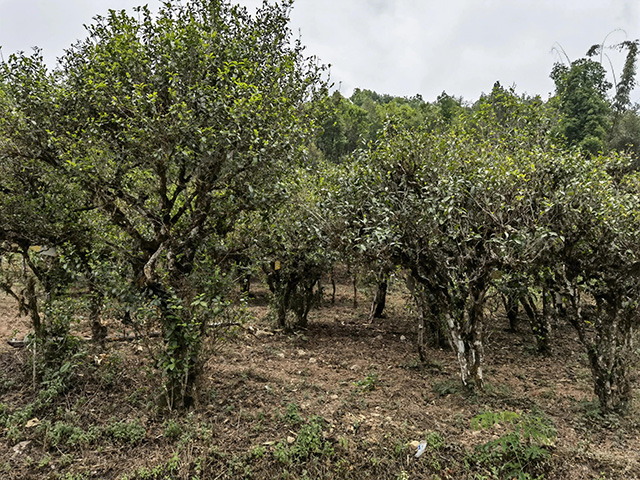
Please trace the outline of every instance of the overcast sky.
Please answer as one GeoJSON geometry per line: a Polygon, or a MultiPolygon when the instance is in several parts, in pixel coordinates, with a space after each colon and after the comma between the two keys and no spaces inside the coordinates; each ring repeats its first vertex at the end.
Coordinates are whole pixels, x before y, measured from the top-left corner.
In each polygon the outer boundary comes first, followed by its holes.
{"type": "MultiPolygon", "coordinates": [[[[489,92],[496,79],[506,86],[515,85],[519,93],[539,94],[546,99],[553,89],[549,75],[553,64],[560,59],[553,46],[560,44],[571,60],[581,57],[591,45],[602,42],[609,33],[608,44],[640,38],[640,2],[636,0],[296,0],[290,25],[307,47],[307,53],[315,55],[324,63],[331,64],[331,79],[343,94],[349,96],[355,87],[366,88],[382,93],[404,96],[419,94],[431,102],[443,91],[473,101],[483,92],[489,92]]],[[[146,3],[155,11],[161,2],[154,0],[0,0],[0,44],[4,57],[19,50],[30,52],[32,46],[41,46],[46,61],[52,66],[66,47],[86,35],[82,24],[91,23],[93,15],[146,3]]],[[[611,52],[615,72],[619,75],[624,57],[611,52]]],[[[261,0],[241,0],[252,9],[261,0]]],[[[640,99],[640,93],[635,91],[634,100],[640,99]]]]}

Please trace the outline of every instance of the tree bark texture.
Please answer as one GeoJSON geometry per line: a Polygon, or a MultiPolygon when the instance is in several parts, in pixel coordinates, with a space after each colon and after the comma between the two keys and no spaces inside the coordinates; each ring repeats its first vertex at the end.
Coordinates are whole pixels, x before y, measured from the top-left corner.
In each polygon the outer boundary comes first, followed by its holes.
{"type": "Polygon", "coordinates": [[[634,318],[636,313],[629,308],[622,308],[616,300],[605,301],[599,298],[594,312],[580,306],[579,299],[571,299],[575,309],[575,315],[569,315],[570,322],[578,332],[581,342],[585,346],[594,383],[594,392],[598,397],[602,413],[623,412],[628,409],[632,396],[631,383],[629,373],[630,358],[633,354],[634,318]]]}
{"type": "Polygon", "coordinates": [[[388,287],[388,277],[386,277],[379,281],[377,285],[376,292],[372,301],[369,317],[370,322],[375,318],[382,318],[383,314],[386,304],[386,299],[388,287]]]}

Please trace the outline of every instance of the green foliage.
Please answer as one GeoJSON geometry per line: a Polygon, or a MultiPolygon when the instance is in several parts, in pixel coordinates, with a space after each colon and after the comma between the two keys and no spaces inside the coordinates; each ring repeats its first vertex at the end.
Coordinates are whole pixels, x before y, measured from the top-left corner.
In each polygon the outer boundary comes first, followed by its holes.
{"type": "Polygon", "coordinates": [[[483,321],[483,302],[494,274],[502,265],[523,258],[531,228],[524,225],[527,220],[532,221],[529,193],[538,163],[545,158],[548,143],[545,133],[548,123],[546,113],[533,102],[497,91],[492,101],[485,102],[447,131],[386,131],[378,146],[355,161],[343,178],[344,192],[338,208],[347,231],[344,235],[354,250],[386,259],[387,264],[399,265],[409,272],[415,285],[414,296],[431,325],[447,324],[454,347],[458,348],[463,383],[469,388],[482,387],[482,344],[479,326],[483,321]]]}
{"type": "Polygon", "coordinates": [[[475,454],[470,455],[470,461],[476,463],[490,471],[499,479],[514,479],[525,480],[535,478],[543,478],[547,461],[550,457],[549,448],[556,436],[556,429],[544,417],[507,411],[497,412],[488,411],[473,418],[470,425],[476,430],[492,428],[499,424],[507,426],[511,431],[485,443],[477,447],[475,454]]]}
{"type": "Polygon", "coordinates": [[[569,66],[558,64],[554,66],[551,76],[556,85],[556,90],[559,101],[559,109],[562,115],[559,127],[560,134],[565,137],[569,145],[582,147],[585,151],[595,154],[606,150],[605,141],[609,127],[611,109],[605,93],[612,86],[605,79],[606,73],[601,64],[589,59],[580,59],[575,61],[569,66]]]}
{"type": "Polygon", "coordinates": [[[446,125],[452,124],[459,115],[463,113],[462,103],[462,99],[451,96],[444,91],[436,98],[436,105],[438,106],[440,115],[446,125]]]}
{"type": "Polygon", "coordinates": [[[549,178],[554,186],[547,199],[548,213],[542,216],[544,249],[549,253],[541,257],[548,282],[564,294],[575,314],[566,317],[576,329],[586,350],[593,375],[594,387],[604,412],[625,411],[632,395],[627,369],[633,353],[631,341],[637,320],[635,307],[640,297],[640,272],[635,267],[640,260],[640,232],[637,228],[640,210],[637,175],[631,174],[617,178],[608,173],[622,170],[630,165],[630,158],[613,155],[607,158],[586,159],[578,156],[566,158],[564,162],[558,162],[553,178],[549,178]],[[585,298],[594,298],[595,308],[585,307],[585,298]],[[569,205],[566,200],[567,195],[573,200],[569,205]],[[591,336],[592,328],[599,334],[591,336]]]}
{"type": "Polygon", "coordinates": [[[308,461],[312,456],[329,457],[334,456],[334,450],[330,442],[324,439],[324,430],[325,422],[323,418],[318,416],[312,416],[307,423],[301,426],[293,443],[289,444],[285,441],[278,443],[275,448],[274,453],[275,458],[282,463],[287,464],[294,464],[308,461]]]}
{"type": "Polygon", "coordinates": [[[99,427],[93,426],[86,430],[63,421],[57,421],[52,425],[48,425],[45,431],[44,439],[45,443],[51,447],[59,447],[64,446],[75,447],[79,446],[84,447],[94,443],[100,438],[102,431],[99,427]]]}
{"type": "MultiPolygon", "coordinates": [[[[34,401],[12,411],[7,404],[0,404],[0,425],[4,425],[7,430],[7,438],[18,441],[22,438],[25,425],[37,415],[45,414],[59,398],[63,394],[69,390],[76,379],[76,370],[78,366],[78,361],[86,355],[80,352],[69,359],[56,369],[50,367],[43,372],[42,387],[38,392],[34,401]]],[[[63,438],[66,434],[62,425],[57,427],[62,430],[60,434],[55,434],[54,438],[63,438]]],[[[49,428],[50,424],[44,423],[45,427],[49,428]]]]}
{"type": "Polygon", "coordinates": [[[447,100],[443,98],[440,104],[441,110],[436,106],[426,103],[420,95],[410,98],[379,94],[370,90],[356,88],[351,97],[347,99],[338,92],[334,92],[330,102],[331,108],[325,116],[316,142],[325,159],[334,163],[346,161],[347,157],[360,149],[364,149],[377,141],[385,125],[391,125],[395,128],[404,129],[414,129],[427,126],[431,129],[441,122],[441,117],[445,117],[449,123],[456,107],[460,107],[459,102],[451,97],[447,100]]]}
{"type": "Polygon", "coordinates": [[[433,382],[432,388],[433,392],[441,396],[446,396],[452,394],[458,394],[463,393],[463,389],[461,386],[459,381],[451,380],[445,380],[441,381],[433,382]]]}
{"type": "Polygon", "coordinates": [[[611,148],[618,151],[622,151],[630,153],[636,159],[632,167],[636,170],[640,169],[640,118],[637,111],[633,110],[626,110],[615,118],[614,124],[609,134],[609,144],[611,148]]]}
{"type": "Polygon", "coordinates": [[[287,404],[286,409],[284,416],[285,421],[293,426],[297,425],[303,422],[304,418],[302,416],[299,412],[299,407],[297,403],[293,402],[287,404]]]}
{"type": "Polygon", "coordinates": [[[369,373],[363,380],[359,380],[353,383],[357,388],[358,392],[363,393],[375,390],[379,386],[380,382],[378,374],[373,371],[369,373]]]}
{"type": "Polygon", "coordinates": [[[62,480],[84,480],[88,477],[80,473],[78,473],[74,474],[70,472],[66,472],[62,480]]]}
{"type": "Polygon", "coordinates": [[[9,412],[9,406],[5,403],[0,403],[0,424],[4,425],[7,419],[9,412]]]}
{"type": "Polygon", "coordinates": [[[312,308],[319,306],[322,294],[319,282],[322,276],[330,271],[334,261],[334,257],[327,228],[331,218],[330,212],[322,208],[321,200],[333,187],[324,176],[324,170],[319,168],[315,174],[296,167],[278,183],[286,197],[280,204],[262,212],[262,219],[249,219],[242,229],[247,236],[255,239],[254,254],[261,266],[271,293],[271,311],[279,327],[289,330],[307,327],[308,315],[312,308]]]}
{"type": "MultiPolygon", "coordinates": [[[[627,54],[623,68],[618,81],[615,87],[615,93],[611,102],[613,109],[616,114],[620,114],[627,110],[631,104],[630,95],[636,84],[636,69],[638,48],[639,40],[627,40],[617,44],[609,46],[603,43],[594,45],[588,50],[587,57],[594,57],[599,54],[601,64],[605,54],[604,49],[613,49],[621,51],[627,50],[627,54]]],[[[615,71],[612,71],[614,78],[617,76],[615,71]]]]}
{"type": "MultiPolygon", "coordinates": [[[[203,255],[216,266],[215,254],[241,214],[273,202],[275,177],[300,156],[306,134],[312,126],[316,99],[324,96],[321,67],[304,57],[299,42],[291,42],[288,24],[289,3],[265,4],[252,16],[242,7],[212,0],[195,0],[187,4],[165,3],[156,16],[143,6],[132,15],[114,10],[87,27],[89,37],[67,49],[56,70],[49,73],[38,53],[30,57],[15,54],[0,66],[0,166],[2,170],[0,221],[9,228],[0,237],[1,244],[16,245],[26,261],[30,245],[68,246],[64,261],[68,273],[90,285],[96,333],[102,300],[108,298],[130,323],[135,312],[155,312],[142,319],[160,321],[166,348],[158,364],[163,373],[169,406],[190,404],[213,302],[223,291],[202,291],[214,287],[197,268],[203,255]],[[104,267],[112,264],[121,281],[113,281],[104,267]],[[203,295],[209,307],[201,308],[203,295]]],[[[33,261],[30,267],[48,299],[61,288],[49,270],[33,261]]],[[[42,332],[37,303],[27,303],[38,336],[42,332]]],[[[63,260],[61,256],[50,264],[60,266],[63,260]]]]}
{"type": "Polygon", "coordinates": [[[117,442],[126,445],[136,445],[143,441],[146,437],[146,429],[137,420],[129,421],[120,421],[112,419],[108,425],[104,429],[104,435],[111,438],[117,442]]]}
{"type": "Polygon", "coordinates": [[[428,448],[431,450],[436,451],[441,450],[445,446],[444,439],[439,432],[429,432],[426,436],[425,440],[428,448]]]}
{"type": "Polygon", "coordinates": [[[183,432],[183,428],[177,421],[173,420],[168,420],[165,424],[163,435],[166,438],[170,440],[177,440],[181,436],[183,432]]]}
{"type": "MultiPolygon", "coordinates": [[[[77,371],[85,359],[87,355],[86,351],[79,350],[68,357],[68,352],[56,359],[56,363],[44,369],[41,385],[36,402],[37,408],[45,407],[50,405],[62,394],[69,389],[76,378],[77,371]]],[[[76,348],[79,343],[73,342],[76,348]]],[[[61,341],[69,341],[69,337],[67,339],[61,341]]]]}
{"type": "MultiPolygon", "coordinates": [[[[632,172],[633,162],[623,155],[593,156],[562,149],[553,143],[553,110],[535,98],[520,97],[496,84],[490,95],[484,97],[446,129],[431,131],[385,130],[378,143],[342,170],[336,170],[337,182],[343,187],[334,198],[336,215],[334,233],[353,258],[367,264],[400,265],[409,275],[408,282],[421,314],[419,335],[436,334],[444,324],[459,361],[462,383],[468,388],[482,388],[483,328],[487,309],[483,305],[493,288],[512,290],[513,282],[523,289],[518,295],[544,291],[543,299],[555,293],[565,296],[564,305],[578,314],[568,316],[588,351],[596,391],[606,409],[622,409],[628,404],[630,388],[627,370],[631,345],[632,308],[640,297],[640,269],[635,268],[639,249],[637,177],[632,172]],[[583,307],[585,295],[597,301],[595,311],[583,307]],[[593,325],[604,335],[592,335],[586,326],[593,325]]],[[[558,67],[559,95],[567,95],[567,106],[584,94],[605,101],[606,88],[599,65],[581,62],[571,72],[558,67]],[[584,91],[572,92],[584,83],[584,91]]],[[[545,308],[542,315],[531,311],[539,351],[549,351],[549,313],[545,308]]]]}

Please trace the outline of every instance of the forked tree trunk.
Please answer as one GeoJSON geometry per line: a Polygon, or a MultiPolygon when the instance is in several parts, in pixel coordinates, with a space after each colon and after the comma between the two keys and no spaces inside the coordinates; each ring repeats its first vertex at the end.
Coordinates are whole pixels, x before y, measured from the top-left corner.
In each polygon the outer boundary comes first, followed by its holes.
{"type": "Polygon", "coordinates": [[[634,330],[627,318],[620,318],[618,308],[606,309],[599,308],[597,324],[598,332],[594,343],[588,346],[587,351],[594,382],[594,390],[599,399],[601,408],[604,412],[623,411],[627,410],[632,396],[631,385],[629,375],[629,361],[633,348],[633,338],[634,330]],[[610,310],[605,313],[600,310],[610,310]]]}
{"type": "Polygon", "coordinates": [[[449,335],[458,360],[462,382],[465,387],[472,390],[477,389],[481,390],[484,386],[483,371],[483,364],[484,352],[482,340],[482,318],[474,315],[466,311],[462,315],[463,319],[454,318],[450,313],[445,314],[449,328],[449,335]]]}
{"type": "Polygon", "coordinates": [[[482,335],[484,315],[484,306],[486,291],[486,284],[481,279],[477,283],[470,285],[465,297],[462,311],[452,308],[455,304],[450,297],[444,307],[449,306],[449,310],[445,311],[445,316],[449,329],[449,335],[458,360],[463,385],[470,390],[482,390],[484,386],[483,369],[484,351],[482,335]]]}
{"type": "Polygon", "coordinates": [[[629,372],[630,358],[633,352],[633,337],[635,333],[633,326],[633,319],[635,312],[622,308],[616,304],[608,303],[602,300],[598,301],[595,314],[587,314],[581,307],[577,300],[572,299],[577,314],[568,316],[570,322],[578,332],[580,340],[586,348],[594,384],[594,392],[598,397],[601,410],[605,413],[626,411],[632,398],[632,392],[629,372]],[[587,325],[593,325],[594,332],[587,331],[587,325]]]}
{"type": "Polygon", "coordinates": [[[320,291],[316,295],[314,289],[318,282],[306,280],[302,285],[298,285],[295,295],[297,298],[293,299],[295,304],[292,309],[296,316],[296,328],[306,328],[308,325],[308,315],[315,304],[320,291]]]}
{"type": "MultiPolygon", "coordinates": [[[[632,393],[627,356],[614,353],[615,346],[609,345],[599,351],[594,348],[588,348],[587,351],[593,376],[594,386],[594,391],[598,398],[602,412],[623,412],[627,410],[632,397],[632,393]]],[[[622,346],[621,349],[628,351],[630,350],[629,346],[622,346]]]]}

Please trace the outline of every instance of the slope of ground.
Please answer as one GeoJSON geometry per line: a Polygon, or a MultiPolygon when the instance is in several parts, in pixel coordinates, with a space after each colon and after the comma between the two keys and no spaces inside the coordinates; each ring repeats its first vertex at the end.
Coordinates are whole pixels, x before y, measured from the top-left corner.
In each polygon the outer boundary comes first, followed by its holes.
{"type": "MultiPolygon", "coordinates": [[[[385,319],[367,323],[368,306],[361,295],[359,307],[354,308],[349,287],[341,285],[334,305],[328,302],[311,315],[309,330],[292,335],[272,331],[266,316],[266,292],[258,288],[250,306],[252,329],[239,329],[217,342],[207,363],[195,408],[187,412],[161,412],[154,402],[160,392],[144,344],[122,343],[77,356],[60,376],[37,395],[33,389],[27,351],[0,348],[0,479],[130,479],[315,478],[430,478],[434,479],[487,478],[513,478],[507,467],[513,463],[515,451],[520,471],[550,479],[640,478],[638,424],[635,410],[626,418],[598,416],[586,360],[572,330],[561,325],[554,335],[554,353],[548,357],[537,356],[525,324],[517,334],[505,332],[506,322],[498,313],[487,331],[486,362],[487,391],[470,395],[460,388],[455,359],[451,351],[431,349],[426,366],[417,362],[411,304],[406,293],[398,287],[392,292],[385,319]],[[479,431],[471,427],[473,417],[485,413],[511,412],[553,427],[558,435],[546,443],[512,435],[536,427],[531,423],[505,422],[479,431]],[[414,456],[417,442],[427,441],[426,452],[419,459],[414,456]],[[551,454],[543,461],[534,456],[538,445],[551,454]],[[480,450],[479,446],[496,439],[502,446],[480,450]]],[[[0,313],[2,343],[23,320],[15,320],[15,309],[3,298],[0,313]]]]}

